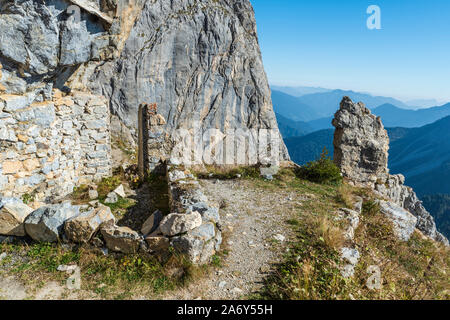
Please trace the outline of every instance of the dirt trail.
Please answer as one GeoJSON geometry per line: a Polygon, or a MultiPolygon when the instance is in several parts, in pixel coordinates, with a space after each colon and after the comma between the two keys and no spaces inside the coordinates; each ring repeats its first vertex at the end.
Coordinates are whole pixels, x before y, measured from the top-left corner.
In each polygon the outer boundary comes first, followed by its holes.
{"type": "Polygon", "coordinates": [[[274,191],[254,187],[250,181],[243,180],[219,181],[205,181],[201,182],[210,201],[220,203],[224,201],[225,207],[220,210],[223,228],[225,234],[223,247],[230,253],[221,259],[223,266],[207,278],[195,283],[177,292],[166,295],[163,299],[238,299],[255,292],[262,286],[262,280],[270,271],[274,263],[278,262],[286,249],[286,241],[293,236],[292,230],[286,223],[300,205],[297,194],[278,188],[274,191]],[[278,234],[286,239],[281,241],[275,239],[278,234]]]}

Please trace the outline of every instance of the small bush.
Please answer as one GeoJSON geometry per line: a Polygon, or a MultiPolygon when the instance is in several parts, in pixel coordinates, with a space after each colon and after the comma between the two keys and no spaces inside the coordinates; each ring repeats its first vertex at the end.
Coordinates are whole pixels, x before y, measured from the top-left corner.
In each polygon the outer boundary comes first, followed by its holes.
{"type": "Polygon", "coordinates": [[[317,183],[324,184],[340,184],[342,181],[342,177],[339,169],[328,155],[328,150],[324,149],[321,155],[320,159],[309,163],[305,166],[301,167],[297,170],[297,176],[302,179],[317,183]]]}

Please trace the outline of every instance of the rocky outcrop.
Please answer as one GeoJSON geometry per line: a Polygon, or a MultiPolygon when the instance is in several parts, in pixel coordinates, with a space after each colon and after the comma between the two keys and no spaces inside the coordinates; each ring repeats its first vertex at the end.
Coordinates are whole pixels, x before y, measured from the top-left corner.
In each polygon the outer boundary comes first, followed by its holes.
{"type": "Polygon", "coordinates": [[[344,97],[340,105],[340,109],[337,111],[333,120],[333,126],[336,128],[334,138],[334,160],[336,164],[341,170],[343,177],[349,181],[358,185],[373,188],[378,180],[386,180],[388,173],[387,165],[388,161],[389,139],[387,132],[384,128],[380,118],[373,115],[361,102],[354,104],[349,97],[344,97]]]}
{"type": "MultiPolygon", "coordinates": [[[[413,189],[404,185],[405,179],[402,175],[389,175],[388,164],[389,138],[380,118],[375,117],[361,102],[355,103],[348,97],[344,97],[332,123],[335,127],[334,144],[335,149],[334,160],[341,170],[342,174],[349,182],[359,186],[371,188],[382,198],[388,198],[396,205],[411,213],[415,218],[415,227],[430,238],[448,245],[448,240],[437,231],[435,222],[432,216],[423,206],[413,189]]],[[[402,231],[400,233],[403,239],[409,238],[411,231],[410,226],[413,220],[398,210],[393,210],[391,205],[384,211],[402,231]]]]}
{"type": "Polygon", "coordinates": [[[173,213],[165,217],[161,222],[160,229],[163,235],[168,236],[173,236],[188,232],[196,228],[201,226],[202,222],[202,216],[197,212],[193,212],[189,214],[183,214],[173,213]]]}
{"type": "Polygon", "coordinates": [[[394,224],[394,230],[398,238],[404,241],[408,241],[414,231],[417,224],[417,218],[412,214],[394,203],[385,201],[379,201],[381,212],[387,216],[394,224]]]}

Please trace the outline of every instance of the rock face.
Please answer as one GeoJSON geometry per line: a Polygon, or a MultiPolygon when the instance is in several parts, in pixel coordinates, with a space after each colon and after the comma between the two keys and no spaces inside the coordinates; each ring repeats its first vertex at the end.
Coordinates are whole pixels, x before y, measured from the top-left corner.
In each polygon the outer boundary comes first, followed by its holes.
{"type": "Polygon", "coordinates": [[[31,0],[21,1],[9,1],[1,0],[0,5],[0,31],[2,38],[0,45],[0,63],[4,66],[3,75],[1,82],[9,93],[23,93],[27,91],[33,91],[45,94],[52,88],[51,82],[64,82],[67,75],[66,71],[88,61],[98,55],[102,48],[108,47],[109,42],[101,41],[101,37],[107,35],[104,25],[92,14],[84,10],[77,10],[73,11],[69,9],[73,1],[54,0],[42,1],[31,0]]]}
{"type": "Polygon", "coordinates": [[[395,231],[399,239],[407,242],[414,231],[418,220],[415,216],[401,207],[392,202],[380,201],[379,204],[380,204],[381,212],[384,214],[393,222],[395,231]]]}
{"type": "Polygon", "coordinates": [[[32,212],[25,220],[25,232],[34,240],[40,242],[56,242],[61,239],[64,231],[64,223],[68,220],[80,214],[80,208],[77,206],[72,206],[69,201],[61,204],[43,207],[32,212]]]}
{"type": "MultiPolygon", "coordinates": [[[[430,213],[426,211],[416,194],[411,188],[404,185],[405,179],[402,175],[389,175],[388,162],[389,138],[380,119],[374,116],[361,102],[356,104],[352,102],[350,98],[344,97],[332,123],[335,127],[334,144],[335,150],[334,161],[339,166],[344,177],[350,182],[358,186],[368,187],[372,189],[382,197],[387,197],[396,205],[412,214],[416,219],[415,227],[430,238],[448,245],[448,240],[437,231],[435,222],[430,213]]],[[[392,210],[392,205],[389,210],[385,210],[393,220],[395,225],[400,226],[402,237],[406,238],[410,231],[411,217],[406,218],[406,214],[399,214],[399,210],[392,210]]]]}
{"type": "Polygon", "coordinates": [[[34,210],[24,204],[20,200],[12,198],[13,199],[0,199],[0,235],[9,236],[24,236],[26,235],[23,223],[24,223],[25,218],[34,210]]]}
{"type": "MultiPolygon", "coordinates": [[[[132,131],[118,125],[123,136],[136,138],[138,107],[141,103],[157,102],[162,131],[155,134],[163,136],[161,148],[170,150],[178,129],[185,129],[193,135],[198,146],[206,150],[212,142],[203,136],[213,128],[221,132],[216,135],[224,145],[234,140],[237,154],[245,154],[244,159],[234,159],[228,164],[253,164],[268,151],[277,160],[288,160],[289,156],[280,135],[273,110],[267,78],[263,66],[257,37],[254,13],[249,0],[191,0],[169,1],[120,0],[110,1],[78,0],[34,0],[12,1],[0,0],[0,123],[0,140],[10,143],[27,144],[19,139],[16,123],[38,118],[38,126],[50,128],[60,115],[64,118],[61,125],[68,129],[79,128],[76,123],[70,124],[66,108],[60,112],[52,106],[55,87],[65,93],[86,92],[106,96],[111,111],[121,119],[132,131]],[[261,138],[261,131],[270,130],[270,139],[261,138]],[[10,116],[20,109],[20,119],[10,116]],[[44,103],[36,112],[35,103],[44,103]]],[[[39,185],[43,180],[53,179],[47,166],[45,176],[32,172],[40,167],[32,157],[27,164],[14,161],[7,162],[2,173],[14,174],[25,168],[33,173],[16,182],[19,187],[30,184],[39,185]]],[[[103,122],[93,116],[86,125],[86,129],[101,132],[86,132],[79,140],[92,139],[108,140],[101,137],[109,127],[109,114],[101,113],[103,122]]],[[[97,163],[106,163],[109,159],[103,155],[104,147],[95,147],[89,156],[97,163]]],[[[33,137],[27,150],[31,154],[41,146],[53,146],[59,144],[46,140],[35,147],[33,137]]],[[[85,175],[101,176],[106,169],[97,168],[92,163],[85,175]]],[[[0,174],[0,187],[12,181],[0,174]]],[[[71,171],[62,175],[76,177],[78,173],[71,171]]],[[[75,108],[83,115],[91,111],[75,108]]],[[[225,151],[221,149],[216,157],[223,156],[225,151]]],[[[221,162],[223,158],[211,160],[216,163],[221,162]]],[[[67,132],[66,139],[73,135],[67,132]]]]}
{"type": "MultiPolygon", "coordinates": [[[[175,1],[157,0],[146,2],[131,29],[119,58],[106,62],[92,71],[89,84],[94,92],[103,94],[111,99],[111,108],[129,127],[136,128],[138,107],[142,102],[157,102],[158,110],[166,121],[166,130],[171,133],[178,128],[192,129],[198,123],[201,134],[210,128],[216,128],[225,133],[225,129],[274,129],[279,136],[277,123],[272,107],[271,96],[266,75],[263,66],[257,36],[253,8],[248,0],[203,0],[197,1],[185,0],[175,1]]],[[[289,159],[287,150],[281,140],[280,155],[281,160],[289,159]]],[[[91,68],[85,67],[87,73],[91,68]]]]}
{"type": "Polygon", "coordinates": [[[337,111],[333,120],[333,126],[336,128],[334,138],[334,161],[339,166],[344,177],[350,181],[356,184],[373,188],[378,179],[386,179],[388,175],[388,171],[387,167],[388,161],[389,139],[387,132],[384,128],[380,118],[375,117],[361,102],[354,104],[349,97],[344,97],[340,105],[340,109],[337,111]]]}

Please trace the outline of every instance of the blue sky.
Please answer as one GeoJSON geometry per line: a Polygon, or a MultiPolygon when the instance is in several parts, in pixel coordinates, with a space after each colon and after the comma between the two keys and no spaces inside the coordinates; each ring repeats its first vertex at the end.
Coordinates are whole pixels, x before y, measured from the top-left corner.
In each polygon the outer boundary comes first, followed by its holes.
{"type": "Polygon", "coordinates": [[[265,67],[271,84],[297,86],[318,86],[329,88],[349,89],[396,97],[402,100],[432,98],[442,101],[450,101],[450,0],[444,0],[340,0],[251,0],[256,14],[259,38],[265,67]],[[378,5],[381,10],[381,30],[369,30],[365,24],[369,16],[366,12],[369,5],[378,5]]]}

